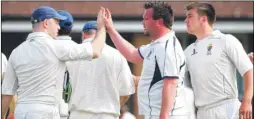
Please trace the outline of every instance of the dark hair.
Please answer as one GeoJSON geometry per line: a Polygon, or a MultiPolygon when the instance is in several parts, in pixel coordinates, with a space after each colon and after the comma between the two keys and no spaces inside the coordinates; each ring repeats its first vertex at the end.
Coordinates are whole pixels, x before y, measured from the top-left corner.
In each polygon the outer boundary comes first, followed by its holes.
{"type": "Polygon", "coordinates": [[[186,10],[197,9],[197,13],[200,15],[204,15],[207,16],[208,20],[208,22],[211,26],[216,20],[216,15],[214,7],[210,4],[208,3],[203,3],[196,2],[192,3],[186,6],[185,10],[186,8],[186,10]]]}
{"type": "Polygon", "coordinates": [[[163,20],[163,22],[166,27],[171,29],[172,25],[174,21],[174,16],[173,11],[171,7],[168,3],[161,1],[152,1],[154,2],[145,3],[144,6],[145,9],[153,8],[153,19],[156,20],[160,19],[161,17],[163,20]]]}
{"type": "Polygon", "coordinates": [[[68,29],[61,27],[59,31],[58,30],[58,35],[70,35],[72,30],[73,29],[68,29]]]}

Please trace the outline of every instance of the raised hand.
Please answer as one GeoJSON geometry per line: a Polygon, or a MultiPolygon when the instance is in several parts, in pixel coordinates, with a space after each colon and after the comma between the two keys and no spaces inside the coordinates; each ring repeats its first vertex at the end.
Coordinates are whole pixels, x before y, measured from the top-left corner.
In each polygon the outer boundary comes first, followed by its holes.
{"type": "Polygon", "coordinates": [[[100,29],[105,28],[105,23],[104,22],[106,18],[105,9],[104,7],[101,7],[98,14],[97,19],[97,28],[100,29]]]}
{"type": "Polygon", "coordinates": [[[109,30],[113,28],[114,28],[114,27],[111,14],[108,8],[106,8],[105,12],[106,10],[105,14],[106,12],[106,19],[104,21],[106,29],[109,30]]]}

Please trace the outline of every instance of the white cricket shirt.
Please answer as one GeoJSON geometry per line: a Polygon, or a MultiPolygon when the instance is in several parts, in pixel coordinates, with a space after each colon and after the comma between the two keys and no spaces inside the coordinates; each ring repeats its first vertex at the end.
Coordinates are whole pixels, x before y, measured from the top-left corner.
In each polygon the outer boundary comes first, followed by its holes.
{"type": "Polygon", "coordinates": [[[64,76],[65,66],[65,61],[73,60],[77,60],[84,59],[91,60],[93,55],[92,49],[92,45],[88,43],[79,45],[69,40],[55,40],[47,34],[43,32],[35,32],[29,34],[26,41],[13,50],[11,54],[9,59],[8,66],[5,76],[5,80],[3,80],[2,89],[2,94],[9,95],[14,95],[17,91],[17,104],[21,103],[25,104],[27,103],[31,104],[32,103],[41,104],[58,105],[62,96],[62,81],[64,76]]]}
{"type": "Polygon", "coordinates": [[[242,76],[248,71],[253,68],[253,66],[242,46],[240,42],[233,36],[229,34],[224,34],[217,30],[212,33],[212,35],[205,38],[201,40],[198,40],[187,47],[185,51],[185,54],[187,62],[187,67],[190,74],[192,87],[194,92],[195,98],[195,106],[200,107],[210,105],[217,102],[228,99],[237,98],[238,96],[237,84],[236,75],[236,70],[237,68],[242,76]]]}
{"type": "Polygon", "coordinates": [[[170,31],[170,32],[163,36],[155,40],[149,44],[142,46],[138,49],[141,57],[143,58],[143,66],[141,75],[140,80],[138,86],[138,94],[139,114],[147,116],[159,116],[160,114],[162,98],[163,80],[166,78],[178,78],[178,84],[176,96],[174,105],[172,111],[172,115],[185,115],[189,112],[186,107],[186,101],[184,95],[183,84],[183,80],[185,69],[185,58],[183,50],[178,40],[175,35],[174,31],[170,31]]]}
{"type": "MultiPolygon", "coordinates": [[[[105,44],[100,57],[91,61],[76,61],[67,63],[67,68],[70,74],[70,82],[72,86],[72,91],[71,98],[69,104],[69,111],[82,111],[96,113],[103,113],[112,114],[118,116],[120,115],[120,96],[124,96],[133,94],[135,92],[135,88],[134,83],[131,72],[126,59],[121,55],[119,51],[105,44]]],[[[90,41],[89,39],[84,41],[90,41]]]]}

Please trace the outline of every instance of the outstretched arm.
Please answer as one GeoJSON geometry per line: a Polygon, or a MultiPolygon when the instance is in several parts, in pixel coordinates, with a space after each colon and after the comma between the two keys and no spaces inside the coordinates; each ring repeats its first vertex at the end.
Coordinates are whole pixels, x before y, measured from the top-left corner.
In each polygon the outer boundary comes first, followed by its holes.
{"type": "Polygon", "coordinates": [[[104,46],[106,38],[106,31],[104,21],[105,18],[106,20],[105,12],[105,8],[102,7],[99,12],[97,18],[97,24],[98,30],[94,39],[91,43],[93,48],[93,59],[99,57],[99,56],[101,53],[102,49],[104,46]]]}
{"type": "Polygon", "coordinates": [[[105,23],[106,29],[111,38],[113,42],[116,47],[127,60],[133,63],[139,63],[143,61],[142,57],[139,54],[139,52],[137,48],[136,48],[130,43],[123,38],[116,30],[113,25],[113,23],[110,11],[107,8],[106,11],[106,16],[105,23]]]}

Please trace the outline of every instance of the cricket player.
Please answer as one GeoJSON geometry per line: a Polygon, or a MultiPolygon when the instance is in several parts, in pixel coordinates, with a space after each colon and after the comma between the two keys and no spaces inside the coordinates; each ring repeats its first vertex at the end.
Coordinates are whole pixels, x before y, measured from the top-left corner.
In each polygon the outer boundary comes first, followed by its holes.
{"type": "Polygon", "coordinates": [[[183,80],[185,69],[185,57],[181,45],[178,40],[172,28],[174,17],[173,11],[170,6],[165,2],[161,2],[157,1],[153,2],[145,3],[144,7],[145,9],[142,22],[144,29],[145,34],[150,35],[152,39],[151,43],[144,45],[139,48],[136,48],[131,44],[122,38],[120,34],[116,30],[113,25],[111,15],[108,9],[106,9],[107,18],[105,22],[107,31],[116,47],[125,57],[129,61],[133,63],[143,63],[142,73],[138,85],[138,100],[139,114],[144,115],[145,119],[189,119],[189,111],[187,108],[183,87],[183,80]]]}
{"type": "MultiPolygon", "coordinates": [[[[74,21],[72,15],[68,12],[64,10],[58,10],[57,13],[68,18],[64,19],[66,20],[60,20],[59,22],[60,30],[58,32],[58,37],[57,35],[56,40],[72,40],[71,36],[70,35],[73,27],[74,21]]],[[[64,77],[61,77],[64,79],[63,84],[63,95],[61,100],[60,101],[59,110],[61,119],[67,119],[69,117],[68,108],[68,97],[70,96],[70,92],[69,92],[71,89],[69,82],[70,78],[69,77],[69,73],[66,68],[64,75],[64,77]]],[[[73,43],[68,45],[74,45],[77,43],[73,42],[71,42],[73,43]]]]}
{"type": "MultiPolygon", "coordinates": [[[[69,107],[70,115],[69,119],[117,119],[120,115],[120,95],[121,97],[121,106],[128,100],[129,96],[135,92],[135,87],[132,75],[126,59],[115,49],[105,43],[100,57],[91,61],[85,61],[87,60],[79,61],[73,61],[67,63],[67,68],[69,72],[70,76],[70,82],[72,87],[72,91],[71,98],[69,103],[69,107]]],[[[82,43],[92,42],[94,40],[95,36],[98,31],[98,27],[96,21],[89,21],[84,25],[82,35],[83,41],[82,43]]]]}
{"type": "Polygon", "coordinates": [[[185,21],[187,28],[188,33],[195,35],[197,38],[196,42],[188,46],[185,51],[185,54],[187,62],[187,67],[190,74],[192,87],[194,92],[195,98],[195,104],[198,109],[197,112],[197,119],[252,119],[252,107],[251,102],[253,95],[253,66],[245,51],[244,50],[242,45],[237,38],[230,34],[226,34],[222,33],[218,30],[214,30],[212,27],[216,19],[216,13],[214,8],[211,4],[207,3],[198,3],[194,2],[196,3],[192,3],[186,7],[187,12],[185,21]],[[238,99],[238,95],[236,75],[236,70],[238,70],[242,76],[244,81],[244,94],[243,99],[241,104],[238,99]]]}
{"type": "Polygon", "coordinates": [[[95,38],[94,42],[84,44],[68,45],[74,41],[66,40],[55,40],[56,37],[60,28],[58,22],[67,18],[58,14],[56,10],[48,6],[42,6],[33,11],[31,18],[33,32],[28,35],[27,39],[23,43],[13,50],[9,58],[8,65],[6,72],[5,78],[2,85],[2,114],[6,112],[13,95],[17,93],[17,103],[15,111],[15,119],[59,119],[59,103],[62,96],[62,87],[66,61],[77,60],[91,60],[99,56],[104,45],[106,37],[104,22],[105,16],[105,9],[101,8],[98,14],[97,20],[98,24],[98,33],[95,38]]]}

